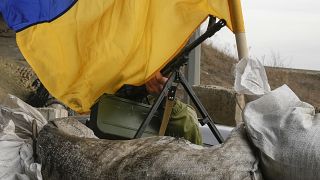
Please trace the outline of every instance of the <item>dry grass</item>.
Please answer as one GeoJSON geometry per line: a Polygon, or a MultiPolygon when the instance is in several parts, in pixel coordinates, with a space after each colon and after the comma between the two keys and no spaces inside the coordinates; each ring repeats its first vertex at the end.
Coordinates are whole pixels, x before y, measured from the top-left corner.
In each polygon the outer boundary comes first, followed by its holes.
{"type": "Polygon", "coordinates": [[[233,67],[237,61],[236,61],[235,57],[234,57],[211,46],[203,43],[201,51],[202,52],[201,57],[201,84],[206,85],[216,85],[228,88],[232,88],[234,83],[233,68],[233,67]]]}
{"type": "MultiPolygon", "coordinates": [[[[266,71],[271,89],[275,89],[284,84],[287,84],[297,95],[301,100],[311,104],[317,108],[318,113],[320,109],[320,98],[318,98],[320,91],[320,72],[316,71],[300,70],[284,68],[272,67],[266,67],[266,71]]],[[[224,52],[220,51],[215,48],[208,45],[202,45],[201,68],[201,84],[206,85],[215,85],[222,86],[228,88],[233,88],[234,81],[233,68],[236,62],[236,58],[233,57],[224,52]]],[[[274,54],[274,58],[279,58],[280,56],[274,54]]],[[[273,65],[280,66],[278,65],[282,65],[278,63],[273,65]]]]}

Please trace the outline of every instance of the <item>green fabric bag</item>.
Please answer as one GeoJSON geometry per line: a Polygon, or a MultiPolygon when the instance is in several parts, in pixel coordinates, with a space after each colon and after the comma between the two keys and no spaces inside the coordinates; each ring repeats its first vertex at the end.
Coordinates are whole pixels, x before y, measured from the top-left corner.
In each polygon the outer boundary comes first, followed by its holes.
{"type": "MultiPolygon", "coordinates": [[[[112,139],[132,139],[140,126],[147,116],[151,107],[151,106],[143,103],[139,103],[134,101],[110,95],[104,94],[93,107],[88,125],[99,138],[112,139]]],[[[185,104],[178,100],[177,100],[172,110],[171,116],[165,135],[176,137],[182,137],[196,144],[202,144],[202,137],[199,130],[197,116],[192,107],[185,104]]],[[[141,137],[155,136],[158,135],[162,115],[158,112],[157,112],[141,137]]]]}

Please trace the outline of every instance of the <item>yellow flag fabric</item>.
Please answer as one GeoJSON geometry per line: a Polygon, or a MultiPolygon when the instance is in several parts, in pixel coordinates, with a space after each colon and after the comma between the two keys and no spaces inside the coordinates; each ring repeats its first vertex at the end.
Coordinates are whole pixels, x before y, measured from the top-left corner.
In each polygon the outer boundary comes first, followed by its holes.
{"type": "Polygon", "coordinates": [[[97,99],[104,93],[114,93],[124,84],[140,85],[144,83],[157,71],[161,70],[184,45],[195,29],[211,14],[221,19],[225,19],[229,28],[233,30],[229,9],[229,1],[225,0],[93,0],[79,0],[68,11],[52,22],[37,24],[17,33],[17,42],[21,51],[44,85],[52,95],[73,109],[79,112],[87,112],[97,99]]]}

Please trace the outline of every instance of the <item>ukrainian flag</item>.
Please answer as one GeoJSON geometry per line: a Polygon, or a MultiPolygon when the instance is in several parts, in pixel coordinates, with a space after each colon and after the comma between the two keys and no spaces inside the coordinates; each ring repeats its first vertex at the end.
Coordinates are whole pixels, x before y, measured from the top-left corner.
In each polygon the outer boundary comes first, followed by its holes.
{"type": "Polygon", "coordinates": [[[16,31],[16,39],[20,50],[39,78],[52,95],[73,109],[79,112],[87,112],[96,100],[104,93],[114,93],[124,84],[140,85],[146,82],[157,71],[161,70],[184,45],[196,28],[211,14],[221,19],[225,19],[229,28],[234,31],[243,31],[243,26],[235,26],[230,13],[230,0],[94,0],[0,0],[0,9],[4,18],[10,27],[16,31]]]}

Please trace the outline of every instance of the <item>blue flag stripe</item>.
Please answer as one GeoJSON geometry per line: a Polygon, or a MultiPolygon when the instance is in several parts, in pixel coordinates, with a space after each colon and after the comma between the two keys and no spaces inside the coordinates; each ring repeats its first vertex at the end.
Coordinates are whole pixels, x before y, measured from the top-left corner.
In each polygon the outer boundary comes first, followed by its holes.
{"type": "Polygon", "coordinates": [[[49,22],[59,17],[69,10],[78,0],[0,0],[0,11],[2,14],[4,19],[10,28],[17,32],[22,30],[33,25],[45,22],[49,22]]]}

